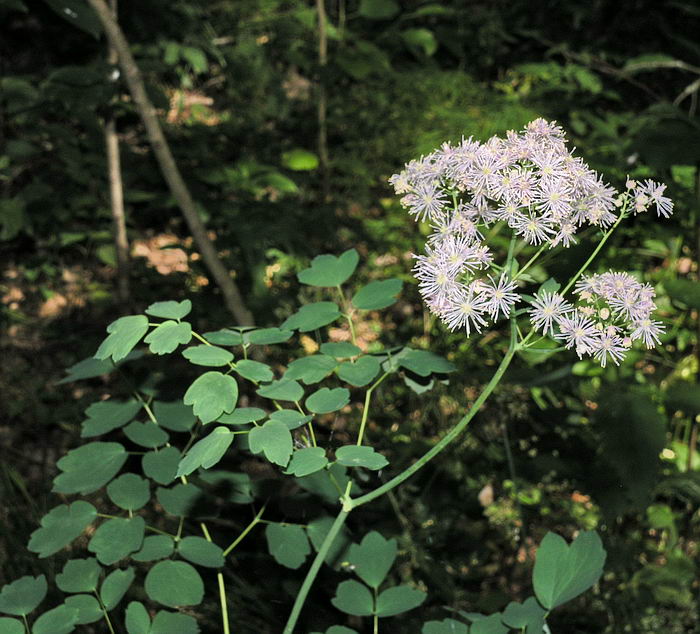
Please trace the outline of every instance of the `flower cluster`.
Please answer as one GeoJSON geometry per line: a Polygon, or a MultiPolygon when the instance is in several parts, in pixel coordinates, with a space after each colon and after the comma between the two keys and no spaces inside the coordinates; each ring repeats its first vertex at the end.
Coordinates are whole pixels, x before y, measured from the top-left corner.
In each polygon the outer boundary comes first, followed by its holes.
{"type": "Polygon", "coordinates": [[[655,292],[651,286],[640,283],[627,273],[611,271],[603,274],[584,277],[574,287],[580,301],[576,307],[557,293],[542,292],[534,299],[530,313],[531,321],[536,330],[562,341],[566,348],[574,348],[581,359],[584,355],[594,356],[604,368],[610,360],[618,365],[634,342],[641,339],[648,349],[660,343],[659,336],[664,332],[661,323],[652,319],[651,315],[656,307],[654,302],[655,292]]]}
{"type": "MultiPolygon", "coordinates": [[[[518,133],[509,130],[505,138],[493,137],[482,144],[470,137],[456,144],[446,143],[432,153],[409,163],[389,180],[410,215],[432,227],[423,255],[417,255],[414,273],[427,306],[452,330],[465,328],[467,335],[480,331],[502,317],[508,317],[520,296],[510,270],[496,264],[485,237],[491,224],[502,223],[527,244],[568,247],[576,242],[575,233],[583,226],[590,225],[608,228],[628,212],[641,213],[655,205],[659,216],[669,217],[674,203],[664,195],[666,186],[647,180],[640,184],[628,179],[626,192],[620,194],[569,150],[561,127],[539,118],[518,133]]],[[[579,355],[592,353],[604,366],[610,358],[617,363],[633,340],[641,339],[649,346],[658,341],[659,323],[651,320],[653,291],[626,276],[624,287],[614,291],[610,284],[616,283],[627,274],[608,274],[586,278],[587,288],[577,287],[585,306],[576,309],[559,294],[540,293],[530,314],[536,330],[563,340],[567,347],[575,347],[579,355]]]]}

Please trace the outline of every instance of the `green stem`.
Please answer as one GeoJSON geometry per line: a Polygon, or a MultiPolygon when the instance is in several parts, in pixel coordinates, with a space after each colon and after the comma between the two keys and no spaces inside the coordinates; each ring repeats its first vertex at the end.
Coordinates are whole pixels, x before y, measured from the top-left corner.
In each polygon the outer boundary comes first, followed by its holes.
{"type": "Polygon", "coordinates": [[[293,634],[294,628],[298,619],[311,587],[330,548],[336,536],[346,521],[349,511],[341,509],[330,529],[310,567],[302,585],[297,595],[290,615],[283,631],[283,634],[293,634]]]}
{"type": "Polygon", "coordinates": [[[340,285],[336,286],[341,299],[341,304],[345,312],[343,314],[348,322],[351,334],[352,342],[356,346],[356,336],[353,323],[352,318],[350,314],[350,308],[347,304],[344,294],[340,285]]]}
{"type": "Polygon", "coordinates": [[[192,331],[192,336],[200,341],[204,344],[208,346],[212,346],[212,344],[202,336],[196,332],[192,331]]]}
{"type": "Polygon", "coordinates": [[[375,388],[379,386],[389,374],[389,372],[385,372],[369,389],[368,387],[365,397],[363,412],[359,431],[357,443],[358,446],[362,444],[365,429],[369,411],[371,396],[375,388]]]}
{"type": "Polygon", "coordinates": [[[376,613],[377,605],[377,597],[378,593],[376,588],[373,588],[375,612],[373,616],[373,634],[379,634],[379,627],[378,614],[376,613]]]}
{"type": "Polygon", "coordinates": [[[522,275],[529,267],[533,265],[536,260],[537,260],[544,250],[548,244],[544,243],[539,249],[532,257],[515,275],[514,279],[516,279],[522,275]]]}
{"type": "Polygon", "coordinates": [[[104,618],[111,634],[115,634],[115,631],[109,617],[108,612],[97,590],[93,590],[104,616],[104,618]]]}
{"type": "Polygon", "coordinates": [[[223,629],[223,634],[230,634],[229,621],[225,588],[223,575],[222,572],[218,572],[217,575],[218,587],[220,600],[223,629]]]}
{"type": "Polygon", "coordinates": [[[30,630],[29,625],[27,620],[26,615],[22,614],[22,619],[24,623],[26,634],[30,634],[30,630]]]}
{"type": "Polygon", "coordinates": [[[424,466],[434,457],[444,450],[466,427],[501,380],[504,375],[518,348],[515,318],[511,315],[510,345],[503,359],[493,376],[466,415],[431,449],[427,452],[415,463],[387,483],[364,495],[353,499],[349,497],[349,492],[341,493],[342,508],[333,523],[307,573],[296,599],[284,630],[282,634],[292,634],[311,587],[319,571],[323,561],[335,538],[352,510],[373,500],[392,490],[424,466]]]}
{"type": "Polygon", "coordinates": [[[251,522],[243,531],[223,552],[224,558],[231,552],[260,521],[266,507],[264,504],[263,506],[251,522]]]}
{"type": "Polygon", "coordinates": [[[379,497],[400,484],[410,477],[441,452],[463,431],[501,380],[514,356],[517,348],[517,331],[515,327],[515,320],[511,317],[511,330],[510,345],[502,361],[491,379],[468,412],[439,442],[408,468],[378,488],[357,498],[346,500],[344,507],[349,510],[359,507],[379,497]]]}
{"type": "Polygon", "coordinates": [[[600,251],[610,236],[626,216],[627,203],[625,204],[617,220],[614,224],[603,236],[597,246],[583,265],[573,277],[569,281],[565,288],[559,293],[564,296],[565,296],[575,283],[581,276],[592,262],[600,251]]]}
{"type": "MultiPolygon", "coordinates": [[[[223,575],[220,570],[217,574],[218,587],[221,609],[223,630],[223,634],[230,634],[230,630],[226,594],[223,575]]],[[[207,541],[213,543],[211,536],[206,525],[202,522],[200,525],[202,531],[207,541]]]]}

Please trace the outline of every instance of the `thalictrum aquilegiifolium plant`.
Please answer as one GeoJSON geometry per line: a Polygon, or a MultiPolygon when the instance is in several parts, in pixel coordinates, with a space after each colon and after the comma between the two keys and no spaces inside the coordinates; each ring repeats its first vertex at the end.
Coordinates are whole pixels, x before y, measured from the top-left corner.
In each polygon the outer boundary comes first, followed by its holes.
{"type": "MultiPolygon", "coordinates": [[[[70,547],[70,558],[54,581],[65,596],[64,602],[36,617],[31,616],[47,595],[46,577],[24,577],[1,588],[0,633],[60,634],[101,619],[109,632],[148,633],[199,632],[195,611],[210,586],[217,590],[223,634],[232,632],[224,570],[237,547],[254,529],[263,529],[270,556],[280,565],[299,570],[315,552],[293,603],[283,632],[294,633],[308,594],[323,564],[354,576],[339,583],[331,603],[342,613],[370,619],[375,634],[384,619],[418,608],[427,596],[411,585],[385,585],[398,551],[396,541],[373,531],[355,541],[346,523],[352,512],[392,491],[449,446],[464,430],[496,387],[517,353],[537,353],[544,338],[559,343],[545,353],[572,348],[578,356],[619,364],[636,341],[652,347],[659,343],[663,325],[654,318],[654,289],[624,272],[587,273],[597,254],[623,219],[653,207],[665,218],[673,211],[662,184],[627,182],[625,192],[617,192],[569,151],[561,128],[539,119],[522,131],[482,143],[467,139],[412,162],[390,180],[410,214],[431,227],[424,254],[416,256],[414,273],[427,306],[446,326],[469,337],[507,321],[508,343],[498,367],[466,414],[423,455],[409,465],[392,464],[373,444],[368,429],[373,395],[388,378],[399,377],[419,393],[457,370],[451,362],[429,351],[404,347],[366,351],[356,337],[355,320],[365,312],[383,310],[396,302],[404,284],[398,279],[376,280],[352,292],[349,282],[359,262],[357,250],[316,257],[297,278],[326,296],[304,305],[276,328],[226,328],[200,334],[188,320],[192,307],[190,300],[155,302],[141,314],[122,317],[111,323],[94,357],[72,366],[63,382],[87,380],[114,372],[124,379],[124,396],[101,400],[88,406],[80,434],[87,442],[59,460],[53,492],[84,497],[53,507],[30,538],[29,549],[43,559],[70,547]],[[304,524],[269,520],[270,497],[237,463],[241,454],[269,464],[279,478],[293,479],[296,490],[318,497],[324,510],[304,524]],[[598,228],[603,234],[580,270],[570,280],[550,280],[536,288],[528,271],[546,250],[571,246],[582,226],[598,228]],[[176,355],[189,364],[194,377],[179,398],[162,395],[151,383],[132,385],[127,370],[144,356],[144,346],[153,356],[176,355]],[[207,524],[208,508],[224,485],[227,505],[252,505],[251,520],[229,535],[207,524]],[[272,366],[250,351],[288,343],[296,334],[318,333],[320,344],[316,352],[272,366]],[[332,439],[336,417],[360,410],[352,428],[352,441],[341,445],[332,439]],[[348,340],[324,341],[324,328],[341,320],[347,323],[348,340]],[[511,232],[504,261],[492,239],[505,232],[511,232]],[[123,610],[116,610],[135,583],[143,589],[123,610]],[[80,557],[72,543],[80,538],[87,550],[80,557]]],[[[548,633],[548,613],[597,583],[606,555],[596,532],[581,532],[571,544],[549,532],[539,547],[533,572],[533,597],[493,614],[458,612],[443,620],[425,622],[422,634],[485,634],[516,631],[532,634],[548,633]]],[[[325,634],[347,634],[355,631],[337,624],[325,634]]]]}

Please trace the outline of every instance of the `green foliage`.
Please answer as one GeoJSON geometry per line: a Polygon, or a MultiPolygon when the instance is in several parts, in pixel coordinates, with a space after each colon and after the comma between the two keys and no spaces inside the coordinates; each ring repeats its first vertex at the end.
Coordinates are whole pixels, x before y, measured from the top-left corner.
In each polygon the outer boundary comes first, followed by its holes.
{"type": "Polygon", "coordinates": [[[61,573],[57,574],[55,579],[57,587],[65,592],[92,592],[97,589],[98,580],[102,570],[95,557],[86,559],[76,559],[70,560],[65,564],[61,573]]]}
{"type": "Polygon", "coordinates": [[[365,536],[359,545],[353,544],[350,548],[348,555],[348,561],[354,567],[354,571],[366,584],[375,589],[381,585],[393,565],[397,555],[397,543],[395,539],[385,540],[380,533],[373,531],[365,536]]]}
{"type": "Polygon", "coordinates": [[[349,467],[363,467],[372,470],[378,470],[386,467],[389,463],[385,457],[375,451],[373,447],[365,446],[350,445],[341,447],[336,450],[336,458],[339,464],[349,467]]]}
{"type": "Polygon", "coordinates": [[[547,533],[539,548],[533,573],[533,584],[537,598],[544,608],[551,610],[581,594],[597,582],[602,573],[606,555],[599,537],[596,533],[583,531],[568,547],[563,538],[553,533],[547,533]]]}
{"type": "Polygon", "coordinates": [[[332,389],[326,388],[320,388],[307,398],[305,404],[308,410],[317,414],[323,414],[333,412],[341,409],[350,401],[350,392],[345,388],[336,388],[332,389]]]}
{"type": "Polygon", "coordinates": [[[60,459],[57,464],[62,473],[55,478],[53,491],[64,494],[77,493],[85,494],[94,492],[110,481],[119,471],[127,459],[127,453],[122,444],[110,442],[92,442],[70,451],[67,455],[60,459]]]}
{"type": "Polygon", "coordinates": [[[30,613],[42,602],[46,595],[48,588],[46,579],[43,574],[37,577],[25,576],[7,585],[3,586],[0,592],[0,612],[13,615],[21,616],[25,616],[30,613]]]}
{"type": "Polygon", "coordinates": [[[99,562],[104,565],[114,564],[141,548],[144,539],[145,529],[145,522],[142,517],[137,516],[128,519],[120,518],[109,519],[97,528],[88,545],[88,550],[96,555],[99,562]]]}
{"type": "Polygon", "coordinates": [[[269,461],[282,467],[286,466],[293,451],[293,441],[292,436],[288,428],[283,422],[275,420],[268,420],[262,425],[251,430],[248,440],[250,449],[253,453],[263,453],[269,461]]]}
{"type": "Polygon", "coordinates": [[[270,553],[278,563],[292,569],[298,569],[305,561],[311,550],[306,533],[303,528],[295,525],[283,524],[268,524],[265,529],[265,536],[267,541],[268,549],[270,553]]]}
{"type": "Polygon", "coordinates": [[[223,549],[201,537],[191,536],[184,538],[178,542],[177,553],[190,562],[204,567],[219,568],[224,566],[223,549]]]}
{"type": "Polygon", "coordinates": [[[238,397],[238,387],[236,381],[232,377],[216,371],[209,371],[197,378],[190,386],[184,396],[184,404],[193,406],[194,414],[205,424],[214,421],[223,413],[230,413],[235,407],[238,397]]]}
{"type": "Polygon", "coordinates": [[[233,441],[234,438],[233,433],[224,427],[218,426],[209,435],[195,443],[185,456],[180,460],[176,475],[179,477],[184,475],[188,475],[200,467],[207,469],[215,465],[221,460],[233,441]]]}
{"type": "Polygon", "coordinates": [[[60,505],[54,508],[41,519],[41,528],[36,529],[31,535],[28,546],[29,551],[38,553],[41,558],[49,556],[57,552],[81,534],[88,525],[92,523],[97,516],[97,512],[94,506],[82,500],[78,500],[68,505],[60,505]]]}
{"type": "Polygon", "coordinates": [[[146,317],[142,315],[133,315],[120,318],[110,324],[107,328],[109,335],[100,346],[94,356],[99,360],[104,360],[110,358],[115,363],[126,358],[127,356],[145,335],[148,330],[148,321],[146,317]]]}
{"type": "Polygon", "coordinates": [[[306,476],[321,470],[328,464],[324,449],[320,447],[309,447],[294,452],[288,466],[286,473],[299,477],[306,476]]]}
{"type": "Polygon", "coordinates": [[[383,309],[394,304],[397,300],[403,286],[403,282],[398,279],[389,279],[387,280],[375,281],[360,289],[352,296],[352,305],[361,310],[376,310],[383,309]]]}
{"type": "Polygon", "coordinates": [[[204,595],[204,587],[201,577],[194,567],[185,562],[168,560],[156,563],[149,571],[145,580],[145,591],[150,599],[168,607],[192,606],[200,604],[204,595]]]}
{"type": "Polygon", "coordinates": [[[304,284],[321,287],[334,287],[339,286],[346,282],[356,269],[359,259],[359,255],[355,249],[350,249],[338,257],[331,255],[323,255],[317,256],[313,259],[309,268],[302,271],[297,275],[299,281],[304,284]]]}
{"type": "Polygon", "coordinates": [[[341,313],[337,305],[333,302],[324,301],[305,305],[301,307],[298,311],[283,322],[282,327],[286,329],[297,330],[300,332],[308,332],[326,326],[339,318],[341,313]]]}
{"type": "Polygon", "coordinates": [[[183,350],[182,354],[187,360],[196,365],[217,367],[227,365],[232,362],[234,358],[232,353],[222,348],[211,345],[197,345],[183,350]]]}

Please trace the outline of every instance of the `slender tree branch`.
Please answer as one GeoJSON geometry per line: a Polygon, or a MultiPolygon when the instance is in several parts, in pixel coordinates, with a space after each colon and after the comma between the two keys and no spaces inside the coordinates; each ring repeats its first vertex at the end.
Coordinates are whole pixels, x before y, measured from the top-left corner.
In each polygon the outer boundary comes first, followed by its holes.
{"type": "Polygon", "coordinates": [[[225,305],[240,325],[253,325],[254,321],[252,315],[245,305],[237,286],[222,263],[199,215],[189,190],[182,177],[163,132],[154,107],[147,94],[141,73],[130,51],[128,42],[109,8],[104,0],[88,0],[101,22],[110,44],[117,52],[119,63],[129,90],[145,127],[152,148],[164,177],[187,223],[205,264],[224,296],[225,305]]]}
{"type": "Polygon", "coordinates": [[[324,200],[328,201],[330,197],[329,166],[329,160],[327,138],[327,100],[324,71],[327,64],[327,31],[326,27],[327,17],[325,6],[325,0],[316,0],[318,19],[318,35],[319,39],[318,58],[321,75],[319,79],[318,108],[317,116],[318,124],[318,144],[319,158],[322,175],[322,181],[324,200]]]}
{"type": "MultiPolygon", "coordinates": [[[[119,143],[114,113],[110,111],[106,118],[104,131],[108,169],[108,175],[110,195],[110,204],[114,227],[114,239],[117,268],[117,296],[122,309],[126,310],[131,298],[129,274],[130,265],[129,256],[129,245],[127,237],[119,143]]],[[[118,62],[118,53],[110,43],[108,47],[107,60],[109,65],[116,66],[118,62]]],[[[110,9],[116,22],[117,10],[117,0],[110,0],[110,9]]]]}

